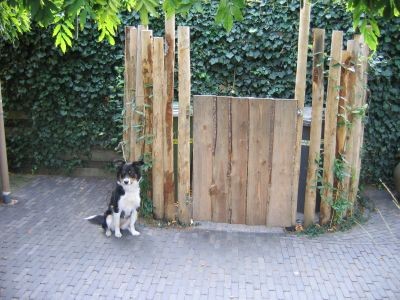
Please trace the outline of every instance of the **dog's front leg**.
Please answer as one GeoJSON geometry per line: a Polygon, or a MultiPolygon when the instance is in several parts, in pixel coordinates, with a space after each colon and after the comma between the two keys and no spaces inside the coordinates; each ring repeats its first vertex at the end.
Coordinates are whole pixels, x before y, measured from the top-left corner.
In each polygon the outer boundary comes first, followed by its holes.
{"type": "Polygon", "coordinates": [[[119,238],[123,236],[122,235],[120,231],[120,218],[121,212],[113,212],[113,216],[115,232],[115,237],[119,238]]]}
{"type": "Polygon", "coordinates": [[[138,213],[136,209],[135,208],[132,212],[130,220],[130,231],[133,236],[137,236],[140,235],[140,232],[136,231],[135,227],[135,223],[137,219],[138,213]]]}

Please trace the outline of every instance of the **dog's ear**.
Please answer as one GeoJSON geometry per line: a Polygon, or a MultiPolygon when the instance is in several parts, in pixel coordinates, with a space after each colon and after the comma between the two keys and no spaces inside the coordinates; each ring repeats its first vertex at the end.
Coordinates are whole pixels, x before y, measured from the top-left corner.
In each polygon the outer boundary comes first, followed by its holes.
{"type": "Polygon", "coordinates": [[[114,160],[113,163],[116,169],[119,170],[125,163],[125,161],[121,159],[117,159],[119,160],[114,160]]]}
{"type": "Polygon", "coordinates": [[[133,162],[132,161],[132,165],[140,167],[140,166],[144,165],[144,162],[142,158],[141,160],[133,162]]]}

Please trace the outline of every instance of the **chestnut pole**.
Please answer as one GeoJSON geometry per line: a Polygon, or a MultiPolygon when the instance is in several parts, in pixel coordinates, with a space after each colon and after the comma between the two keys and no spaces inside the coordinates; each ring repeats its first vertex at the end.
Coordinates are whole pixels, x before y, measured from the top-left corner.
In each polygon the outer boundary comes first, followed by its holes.
{"type": "Polygon", "coordinates": [[[11,194],[10,190],[10,186],[8,168],[7,156],[6,143],[5,134],[4,121],[3,106],[2,101],[1,86],[1,82],[0,84],[0,169],[1,173],[2,191],[3,201],[7,204],[11,202],[10,194],[11,194]]]}
{"type": "Polygon", "coordinates": [[[299,27],[298,48],[297,65],[295,87],[295,100],[297,100],[297,108],[298,114],[296,122],[296,139],[294,159],[294,163],[292,200],[292,225],[295,225],[296,221],[297,204],[301,156],[301,147],[303,123],[303,112],[305,99],[306,85],[307,62],[308,46],[310,22],[311,4],[309,0],[304,0],[303,6],[300,9],[300,22],[299,27]]]}

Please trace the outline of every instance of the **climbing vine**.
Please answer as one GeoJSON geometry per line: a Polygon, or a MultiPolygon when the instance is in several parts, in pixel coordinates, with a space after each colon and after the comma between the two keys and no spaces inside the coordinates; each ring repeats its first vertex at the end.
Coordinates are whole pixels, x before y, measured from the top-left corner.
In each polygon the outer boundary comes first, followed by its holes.
{"type": "MultiPolygon", "coordinates": [[[[3,100],[5,104],[8,150],[11,168],[37,169],[41,167],[56,168],[82,164],[81,153],[89,155],[91,149],[96,147],[113,149],[122,138],[123,50],[124,39],[123,26],[119,26],[115,40],[115,47],[106,42],[97,43],[98,32],[96,26],[87,22],[74,41],[70,50],[64,55],[54,45],[52,34],[55,28],[51,27],[46,31],[34,29],[13,44],[0,40],[0,76],[3,86],[3,100]],[[14,112],[22,112],[26,115],[24,120],[16,119],[14,112]],[[70,159],[64,159],[67,153],[70,159]]],[[[193,13],[177,19],[176,24],[191,26],[192,94],[209,94],[245,96],[293,98],[295,80],[299,1],[286,1],[272,0],[264,3],[253,3],[246,8],[243,21],[235,24],[229,33],[215,23],[214,16],[219,7],[214,3],[203,4],[204,14],[193,13]]],[[[375,182],[380,178],[385,180],[391,178],[397,155],[400,151],[400,121],[398,117],[400,110],[399,91],[400,81],[400,19],[394,19],[381,24],[378,50],[372,59],[369,74],[369,108],[365,121],[366,125],[363,170],[363,178],[375,182]]],[[[332,30],[345,30],[345,39],[350,39],[354,33],[352,25],[352,17],[340,3],[333,4],[329,1],[319,1],[313,4],[311,27],[325,28],[327,33],[326,46],[330,44],[328,39],[332,30]]],[[[162,36],[164,23],[163,14],[156,18],[150,18],[150,26],[154,31],[154,36],[162,36]]],[[[138,25],[139,15],[131,13],[121,15],[122,25],[138,25]]],[[[310,96],[306,101],[310,104],[310,96]]],[[[311,66],[311,52],[309,60],[311,66]]]]}

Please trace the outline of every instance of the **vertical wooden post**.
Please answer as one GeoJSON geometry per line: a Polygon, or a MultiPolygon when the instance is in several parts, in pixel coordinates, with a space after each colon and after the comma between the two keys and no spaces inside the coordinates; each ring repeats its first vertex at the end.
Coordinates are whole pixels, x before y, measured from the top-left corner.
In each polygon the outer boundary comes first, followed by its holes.
{"type": "Polygon", "coordinates": [[[127,159],[131,161],[134,160],[135,155],[134,150],[135,150],[132,144],[134,144],[136,139],[136,134],[135,128],[132,127],[132,123],[134,116],[132,109],[135,95],[136,75],[136,56],[137,50],[136,46],[137,34],[137,28],[130,26],[125,26],[125,70],[124,75],[125,79],[124,94],[124,124],[123,139],[125,147],[128,153],[127,159]]]}
{"type": "Polygon", "coordinates": [[[341,85],[340,96],[338,106],[337,126],[336,141],[336,151],[337,157],[345,155],[346,147],[346,142],[347,128],[346,124],[347,118],[347,111],[346,107],[348,106],[349,86],[350,69],[351,57],[351,53],[347,51],[342,51],[342,64],[343,68],[341,70],[341,85]]]}
{"type": "MultiPolygon", "coordinates": [[[[354,106],[354,88],[356,77],[355,71],[354,52],[354,40],[349,40],[347,43],[347,52],[350,56],[346,64],[348,71],[346,78],[347,82],[345,84],[347,87],[347,96],[346,115],[348,122],[352,123],[353,121],[352,110],[354,106]]],[[[346,167],[351,175],[351,164],[353,160],[354,153],[353,148],[354,132],[352,126],[346,130],[346,136],[344,146],[344,152],[345,158],[349,165],[346,167]]],[[[347,176],[342,184],[342,192],[348,196],[350,195],[349,190],[350,182],[351,178],[347,176]]]]}
{"type": "Polygon", "coordinates": [[[164,98],[165,113],[164,118],[165,128],[164,137],[164,189],[165,211],[165,218],[168,220],[174,220],[176,217],[175,194],[174,173],[173,125],[173,107],[172,107],[174,96],[174,77],[175,55],[175,16],[165,19],[165,41],[166,45],[165,66],[165,73],[166,95],[164,98]]]}
{"type": "Polygon", "coordinates": [[[152,138],[153,134],[152,121],[152,109],[153,79],[152,75],[153,65],[153,44],[152,46],[153,39],[151,30],[143,30],[141,35],[142,49],[141,47],[142,63],[143,89],[144,105],[144,134],[145,136],[143,154],[151,154],[152,150],[152,138]]]}
{"type": "Polygon", "coordinates": [[[329,223],[331,216],[331,205],[329,204],[333,199],[334,173],[335,150],[336,146],[336,131],[337,121],[338,103],[340,87],[341,63],[343,36],[343,32],[339,31],[333,31],[331,49],[331,59],[329,69],[329,78],[328,82],[326,106],[325,119],[324,144],[323,182],[324,187],[320,209],[320,223],[323,225],[329,223]]]}
{"type": "Polygon", "coordinates": [[[136,59],[136,66],[135,103],[134,108],[136,109],[132,113],[132,124],[133,126],[131,132],[131,153],[134,153],[130,160],[138,160],[143,154],[143,143],[144,129],[143,125],[144,121],[143,115],[144,111],[144,94],[143,83],[142,60],[142,32],[146,27],[142,25],[139,25],[137,31],[137,39],[136,46],[137,50],[136,59]]]}
{"type": "Polygon", "coordinates": [[[190,28],[185,26],[178,26],[178,65],[179,95],[179,112],[178,127],[179,129],[178,138],[178,217],[180,222],[186,224],[190,223],[191,214],[189,209],[190,205],[190,100],[191,84],[190,80],[191,76],[190,69],[190,28]]]}
{"type": "Polygon", "coordinates": [[[297,203],[301,155],[301,146],[303,123],[303,118],[302,111],[304,107],[306,84],[307,62],[307,58],[309,34],[310,19],[311,5],[308,0],[303,0],[304,4],[300,11],[300,21],[299,30],[298,47],[297,66],[296,75],[295,96],[295,100],[297,100],[297,108],[298,114],[296,124],[296,139],[294,161],[293,183],[292,204],[292,225],[295,225],[296,219],[297,203]]]}
{"type": "Polygon", "coordinates": [[[313,224],[315,215],[316,199],[316,192],[318,163],[317,160],[320,156],[323,108],[324,96],[324,48],[325,30],[321,29],[314,29],[313,36],[313,60],[312,83],[312,117],[310,133],[310,141],[308,162],[306,188],[305,195],[304,218],[304,226],[307,227],[313,224]]]}
{"type": "Polygon", "coordinates": [[[1,81],[0,83],[0,166],[2,185],[2,194],[3,202],[7,204],[11,202],[10,193],[11,195],[10,186],[8,168],[7,152],[6,147],[6,141],[4,123],[4,118],[2,98],[1,87],[1,81]]]}
{"type": "Polygon", "coordinates": [[[165,77],[164,70],[164,38],[156,37],[153,41],[153,130],[154,137],[153,140],[152,165],[153,206],[154,215],[156,219],[164,219],[164,213],[164,154],[163,143],[164,129],[164,101],[163,101],[165,93],[164,91],[165,87],[164,81],[165,77]]]}
{"type": "MultiPolygon", "coordinates": [[[[355,67],[356,73],[355,71],[354,99],[354,105],[353,109],[358,110],[362,108],[365,104],[366,98],[366,90],[367,78],[366,73],[368,64],[367,63],[367,59],[369,51],[362,36],[356,36],[355,39],[354,53],[355,67]]],[[[361,149],[363,141],[363,131],[362,116],[353,116],[353,136],[354,138],[352,148],[353,146],[352,175],[350,182],[350,194],[349,199],[353,204],[356,199],[358,191],[359,180],[361,164],[361,149]]]]}

